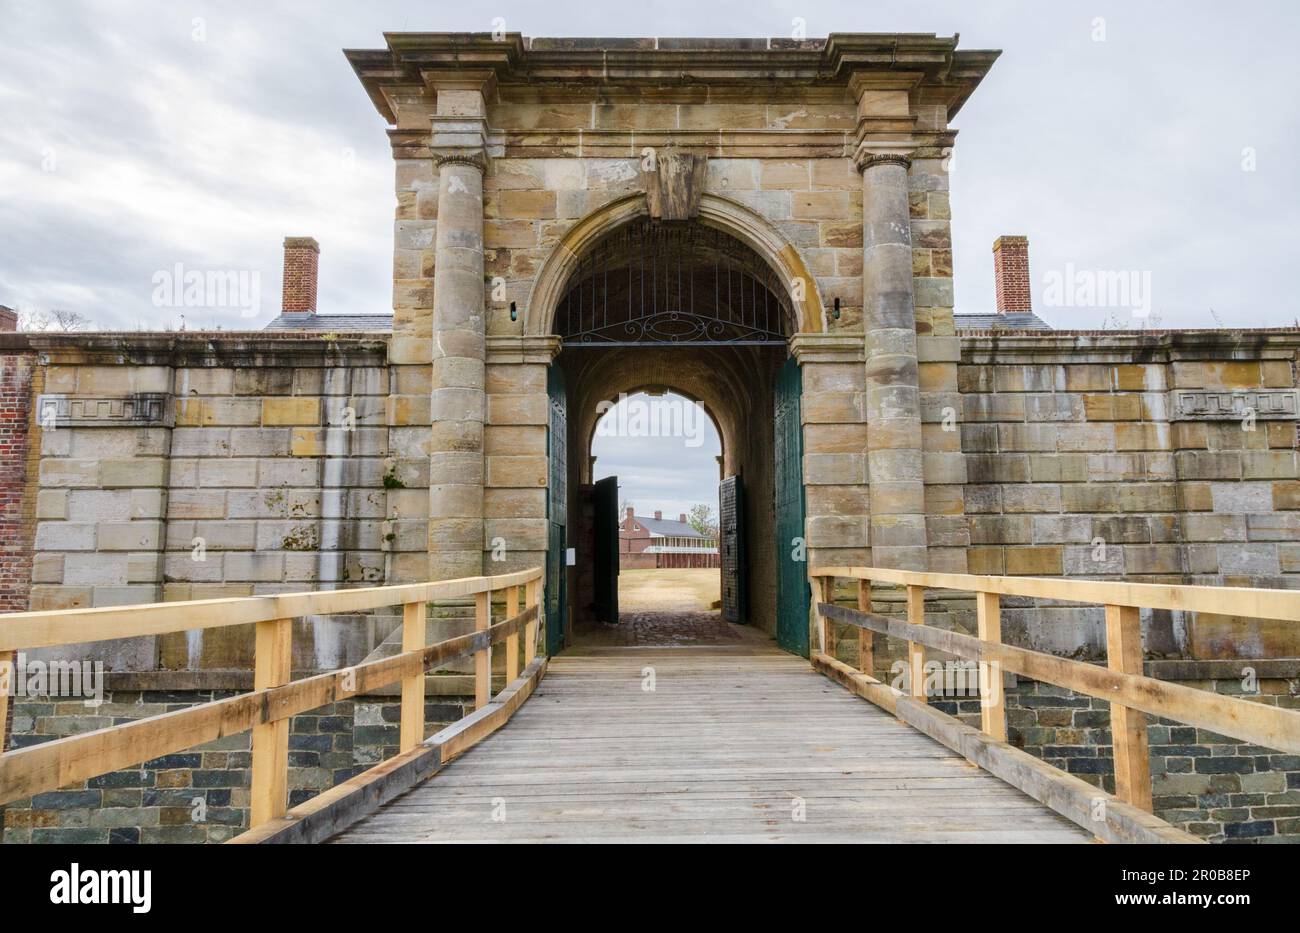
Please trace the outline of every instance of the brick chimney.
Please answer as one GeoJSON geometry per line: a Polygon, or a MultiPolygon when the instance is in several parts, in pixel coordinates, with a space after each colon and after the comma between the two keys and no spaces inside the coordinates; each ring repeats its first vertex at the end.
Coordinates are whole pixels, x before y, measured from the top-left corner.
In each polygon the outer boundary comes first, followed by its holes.
{"type": "Polygon", "coordinates": [[[625,520],[632,520],[634,517],[634,511],[632,507],[626,507],[625,512],[625,520]]]}
{"type": "Polygon", "coordinates": [[[285,237],[284,245],[282,313],[312,313],[316,312],[319,246],[316,240],[310,237],[285,237]]]}
{"type": "Polygon", "coordinates": [[[662,513],[660,510],[656,510],[654,513],[655,520],[662,520],[662,513]]]}
{"type": "Polygon", "coordinates": [[[997,237],[993,245],[997,313],[1023,313],[1032,311],[1027,236],[1004,236],[997,237]]]}
{"type": "Polygon", "coordinates": [[[13,332],[17,330],[18,324],[18,315],[14,310],[6,306],[0,305],[0,332],[13,332]]]}
{"type": "Polygon", "coordinates": [[[687,517],[685,513],[679,513],[679,522],[683,524],[687,522],[687,517]]]}

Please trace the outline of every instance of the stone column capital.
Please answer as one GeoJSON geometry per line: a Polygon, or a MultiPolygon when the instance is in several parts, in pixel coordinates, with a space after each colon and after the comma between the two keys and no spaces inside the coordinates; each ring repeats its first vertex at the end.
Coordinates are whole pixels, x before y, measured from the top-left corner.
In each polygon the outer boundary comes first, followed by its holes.
{"type": "Polygon", "coordinates": [[[435,115],[431,120],[430,150],[437,165],[458,164],[473,166],[485,172],[488,160],[488,130],[486,118],[479,116],[457,115],[435,115]]]}
{"type": "Polygon", "coordinates": [[[855,166],[859,172],[864,173],[870,169],[885,165],[901,165],[905,170],[911,167],[911,154],[916,148],[909,144],[891,142],[887,143],[878,143],[865,140],[858,145],[853,157],[855,166]]]}

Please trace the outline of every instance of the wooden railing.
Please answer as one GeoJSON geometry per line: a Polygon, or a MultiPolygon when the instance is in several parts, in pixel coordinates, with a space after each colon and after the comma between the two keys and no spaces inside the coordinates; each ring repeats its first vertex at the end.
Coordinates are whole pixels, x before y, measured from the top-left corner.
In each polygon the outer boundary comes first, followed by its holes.
{"type": "MultiPolygon", "coordinates": [[[[15,613],[0,616],[0,662],[12,659],[16,651],[192,630],[255,624],[254,690],[247,693],[78,735],[69,736],[0,755],[0,804],[81,781],[252,729],[250,824],[253,829],[285,815],[288,795],[289,717],[401,681],[400,753],[410,753],[425,740],[425,672],[451,659],[471,655],[475,658],[475,703],[480,711],[491,701],[491,648],[505,640],[507,684],[521,677],[521,664],[533,668],[538,640],[541,568],[509,574],[405,585],[90,609],[15,613]],[[291,681],[292,620],[301,616],[356,612],[403,605],[402,651],[396,655],[291,681]],[[426,645],[427,603],[473,596],[475,603],[475,632],[426,645]],[[504,593],[506,619],[491,623],[491,601],[496,591],[504,593]]],[[[0,723],[6,711],[4,696],[0,698],[0,723]]]]}
{"type": "MultiPolygon", "coordinates": [[[[1177,610],[1300,622],[1300,591],[984,576],[852,567],[827,567],[811,571],[820,641],[813,663],[892,713],[908,704],[926,704],[926,649],[940,651],[980,665],[981,732],[994,743],[1006,744],[1006,722],[1001,673],[1010,672],[1110,702],[1117,800],[1149,813],[1152,803],[1146,716],[1164,717],[1290,754],[1300,754],[1300,712],[1158,680],[1144,675],[1140,609],[1177,610]],[[1001,635],[1001,599],[1007,595],[1104,606],[1107,653],[1106,667],[1004,644],[1001,635]],[[973,636],[925,624],[924,596],[927,588],[974,593],[978,635],[973,636]],[[874,679],[873,634],[883,634],[906,642],[907,694],[874,679]],[[892,618],[872,612],[872,582],[906,588],[907,619],[892,618]],[[837,625],[860,629],[856,670],[836,659],[837,625]],[[858,581],[857,610],[834,604],[835,580],[846,578],[858,581]]],[[[912,705],[909,714],[918,727],[942,731],[935,716],[924,716],[912,705]]]]}

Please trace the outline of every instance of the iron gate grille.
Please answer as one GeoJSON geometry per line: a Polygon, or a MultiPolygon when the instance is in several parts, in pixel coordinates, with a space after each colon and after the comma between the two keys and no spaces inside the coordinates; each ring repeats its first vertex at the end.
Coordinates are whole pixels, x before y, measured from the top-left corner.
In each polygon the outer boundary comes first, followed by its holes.
{"type": "Polygon", "coordinates": [[[785,344],[786,335],[795,331],[790,299],[774,271],[746,245],[725,232],[698,224],[671,223],[642,219],[609,234],[580,260],[557,311],[557,331],[567,346],[628,346],[648,344],[733,345],[785,344]]]}

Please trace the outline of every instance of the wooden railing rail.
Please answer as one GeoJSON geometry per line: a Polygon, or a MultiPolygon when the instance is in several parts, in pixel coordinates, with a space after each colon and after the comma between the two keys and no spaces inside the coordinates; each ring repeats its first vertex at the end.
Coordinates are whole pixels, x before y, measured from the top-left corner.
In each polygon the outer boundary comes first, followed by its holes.
{"type": "Polygon", "coordinates": [[[536,568],[515,573],[417,584],[293,594],[0,615],[0,653],[137,636],[255,623],[256,627],[254,688],[251,692],[78,735],[69,736],[0,755],[0,804],[125,768],[246,730],[252,730],[251,828],[284,816],[287,804],[289,719],[294,715],[401,682],[400,752],[408,753],[424,740],[424,673],[456,657],[474,656],[476,709],[491,702],[491,648],[496,643],[507,641],[507,682],[519,677],[520,646],[530,666],[535,657],[542,569],[536,568]],[[392,656],[291,682],[292,620],[299,616],[363,611],[397,605],[403,606],[402,652],[392,656]],[[428,601],[474,596],[476,607],[475,632],[425,645],[428,601]],[[490,615],[493,593],[504,590],[506,619],[493,624],[490,615]],[[519,587],[524,587],[524,608],[519,610],[519,587]]]}
{"type": "Polygon", "coordinates": [[[1110,702],[1117,799],[1144,811],[1152,810],[1147,724],[1147,715],[1164,717],[1291,754],[1300,754],[1300,712],[1158,680],[1143,674],[1140,608],[1167,609],[1300,621],[1300,593],[1291,591],[986,576],[855,567],[826,567],[811,571],[815,593],[821,596],[815,607],[821,645],[835,645],[835,625],[860,629],[857,672],[826,651],[816,654],[813,662],[842,680],[847,677],[865,697],[891,708],[903,694],[874,679],[872,634],[880,633],[907,642],[909,700],[926,703],[924,662],[926,648],[978,663],[981,700],[981,732],[997,742],[1006,742],[1002,672],[1014,673],[1110,702]],[[1104,605],[1108,661],[1104,667],[1002,643],[1000,615],[1002,595],[1104,605]],[[962,591],[976,595],[978,634],[973,636],[924,624],[924,593],[927,588],[962,591]],[[871,612],[871,583],[906,587],[907,621],[871,612]],[[858,609],[833,603],[836,579],[858,580],[858,609]]]}

